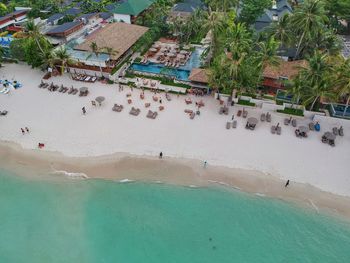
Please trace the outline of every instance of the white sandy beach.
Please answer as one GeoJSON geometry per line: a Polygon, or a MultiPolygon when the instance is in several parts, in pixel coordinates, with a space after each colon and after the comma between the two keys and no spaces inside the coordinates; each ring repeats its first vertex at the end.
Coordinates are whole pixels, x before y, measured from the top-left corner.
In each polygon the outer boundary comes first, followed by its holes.
{"type": "MultiPolygon", "coordinates": [[[[165,93],[161,94],[165,110],[160,112],[156,120],[146,119],[147,109],[143,107],[145,102],[151,102],[151,110],[156,110],[160,104],[152,101],[152,93],[147,92],[145,101],[139,99],[140,90],[134,90],[132,94],[133,104],[128,105],[126,95],[130,89],[119,92],[117,85],[93,84],[74,81],[67,76],[49,79],[55,83],[78,88],[84,86],[89,87],[90,93],[86,98],[37,88],[44,73],[24,65],[6,64],[0,70],[0,78],[16,79],[24,86],[7,94],[0,94],[0,110],[9,110],[8,116],[0,116],[0,140],[15,142],[28,149],[37,149],[38,142],[45,143],[45,148],[41,151],[56,151],[68,156],[100,156],[115,153],[129,153],[139,155],[158,155],[161,150],[166,157],[188,158],[208,161],[208,165],[217,165],[263,171],[267,174],[286,180],[309,184],[325,191],[340,195],[350,196],[350,121],[330,118],[320,118],[321,132],[310,132],[308,138],[300,139],[295,137],[293,128],[282,125],[284,116],[272,112],[272,124],[280,122],[282,126],[282,136],[270,134],[270,123],[259,123],[254,131],[244,129],[246,119],[236,117],[238,124],[237,129],[225,130],[226,121],[231,120],[232,113],[236,113],[242,106],[231,107],[229,116],[218,114],[219,102],[211,97],[192,97],[193,101],[204,99],[205,107],[201,109],[201,115],[192,120],[184,113],[184,109],[195,109],[194,104],[187,106],[184,101],[185,96],[172,95],[172,102],[165,100],[165,93]],[[321,143],[321,135],[333,127],[343,125],[345,137],[337,137],[335,148],[321,143]],[[101,95],[106,98],[101,107],[93,107],[90,101],[101,95]],[[125,108],[120,114],[110,110],[115,103],[123,104],[125,108]],[[139,107],[142,113],[136,117],[129,114],[131,106],[139,107]],[[31,133],[23,135],[19,128],[28,126],[31,133]],[[81,109],[85,105],[88,114],[83,115],[81,109]]],[[[262,109],[249,109],[249,116],[259,117],[262,109]]],[[[307,124],[310,119],[298,119],[300,124],[307,124]]]]}

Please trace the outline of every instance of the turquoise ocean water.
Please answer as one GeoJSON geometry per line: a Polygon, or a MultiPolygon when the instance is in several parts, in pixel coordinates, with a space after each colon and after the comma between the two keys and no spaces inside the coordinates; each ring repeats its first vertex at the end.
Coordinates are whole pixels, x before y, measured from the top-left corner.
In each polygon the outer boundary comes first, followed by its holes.
{"type": "Polygon", "coordinates": [[[16,176],[0,171],[0,262],[13,263],[64,263],[90,262],[153,263],[164,262],[168,263],[245,262],[345,262],[350,262],[350,225],[339,220],[294,207],[283,202],[236,192],[219,188],[189,188],[155,184],[133,183],[123,184],[111,181],[97,180],[35,180],[16,176]]]}

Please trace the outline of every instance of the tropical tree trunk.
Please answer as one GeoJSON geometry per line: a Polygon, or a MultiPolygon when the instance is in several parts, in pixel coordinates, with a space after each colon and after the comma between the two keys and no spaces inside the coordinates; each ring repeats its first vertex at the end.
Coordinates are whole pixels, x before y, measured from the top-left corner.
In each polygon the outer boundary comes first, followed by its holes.
{"type": "Polygon", "coordinates": [[[300,52],[300,48],[303,40],[304,40],[305,35],[305,31],[304,31],[300,39],[298,44],[296,53],[294,58],[295,60],[298,56],[300,52]]]}
{"type": "Polygon", "coordinates": [[[349,106],[350,100],[350,94],[347,99],[346,105],[343,113],[343,117],[344,117],[349,106]]]}
{"type": "Polygon", "coordinates": [[[38,47],[42,53],[43,55],[44,53],[44,52],[40,44],[40,43],[36,37],[34,37],[35,41],[36,42],[38,47]]]}
{"type": "Polygon", "coordinates": [[[319,97],[320,96],[316,96],[310,108],[310,110],[313,110],[314,107],[316,102],[317,102],[317,101],[319,97]]]}
{"type": "Polygon", "coordinates": [[[63,76],[64,72],[64,62],[62,62],[61,67],[61,76],[63,76]]]}

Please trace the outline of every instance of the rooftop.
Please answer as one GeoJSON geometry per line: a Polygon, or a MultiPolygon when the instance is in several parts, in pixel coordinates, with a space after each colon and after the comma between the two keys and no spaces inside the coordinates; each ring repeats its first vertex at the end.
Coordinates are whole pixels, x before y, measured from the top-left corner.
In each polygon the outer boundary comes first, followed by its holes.
{"type": "Polygon", "coordinates": [[[62,33],[67,31],[71,29],[76,27],[77,26],[82,24],[82,22],[80,21],[76,21],[72,22],[68,22],[53,28],[46,33],[47,34],[49,35],[62,33]]]}
{"type": "Polygon", "coordinates": [[[81,44],[75,47],[75,49],[80,50],[90,51],[91,50],[90,46],[92,42],[96,43],[99,48],[106,47],[112,48],[118,53],[112,57],[116,60],[120,57],[129,49],[133,46],[136,41],[148,31],[148,28],[146,27],[130,24],[118,22],[116,23],[108,24],[104,27],[96,31],[87,37],[85,41],[81,44]]]}
{"type": "Polygon", "coordinates": [[[14,16],[19,15],[23,13],[27,13],[29,11],[27,10],[17,10],[19,11],[15,11],[6,15],[2,17],[0,17],[0,23],[1,23],[6,20],[13,17],[14,16]]]}
{"type": "Polygon", "coordinates": [[[192,13],[197,9],[201,9],[205,7],[205,4],[200,0],[185,0],[182,2],[180,2],[174,5],[172,9],[172,12],[179,12],[192,13]]]}
{"type": "Polygon", "coordinates": [[[188,79],[195,82],[206,83],[208,83],[209,82],[208,71],[207,69],[195,68],[193,68],[188,79]]]}
{"type": "Polygon", "coordinates": [[[155,0],[125,0],[114,4],[114,9],[109,9],[112,13],[119,14],[123,14],[136,16],[140,14],[142,12],[147,9],[153,4],[155,0]]]}
{"type": "Polygon", "coordinates": [[[286,78],[290,80],[294,78],[299,72],[301,67],[305,67],[307,66],[307,62],[306,60],[288,61],[281,60],[279,65],[277,66],[267,66],[264,71],[263,76],[267,78],[276,79],[280,79],[281,77],[286,78]]]}

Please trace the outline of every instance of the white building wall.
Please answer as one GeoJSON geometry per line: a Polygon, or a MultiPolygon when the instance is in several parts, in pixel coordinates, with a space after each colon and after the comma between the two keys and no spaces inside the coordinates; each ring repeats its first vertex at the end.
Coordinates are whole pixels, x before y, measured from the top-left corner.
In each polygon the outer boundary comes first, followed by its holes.
{"type": "Polygon", "coordinates": [[[130,15],[118,14],[114,14],[114,20],[118,21],[119,22],[123,21],[124,22],[130,24],[131,24],[131,17],[130,15]]]}

